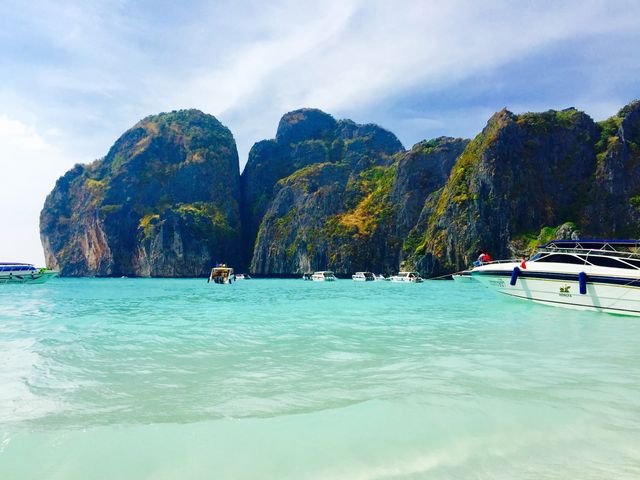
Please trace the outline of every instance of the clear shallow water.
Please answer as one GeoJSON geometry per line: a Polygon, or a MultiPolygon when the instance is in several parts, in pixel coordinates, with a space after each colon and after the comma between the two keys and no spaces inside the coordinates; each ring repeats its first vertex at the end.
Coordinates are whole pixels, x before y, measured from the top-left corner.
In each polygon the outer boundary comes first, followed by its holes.
{"type": "Polygon", "coordinates": [[[0,479],[443,479],[640,478],[640,319],[552,308],[496,298],[480,286],[438,282],[410,285],[341,281],[323,284],[293,280],[250,280],[232,286],[208,285],[202,280],[59,279],[42,286],[3,286],[0,290],[0,479]]]}

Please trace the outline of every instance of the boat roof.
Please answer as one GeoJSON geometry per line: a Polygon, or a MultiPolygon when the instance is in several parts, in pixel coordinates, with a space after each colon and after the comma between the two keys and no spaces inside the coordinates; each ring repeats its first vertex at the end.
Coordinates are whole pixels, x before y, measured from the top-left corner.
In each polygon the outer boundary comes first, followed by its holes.
{"type": "Polygon", "coordinates": [[[577,240],[553,240],[539,247],[548,249],[552,248],[573,249],[602,250],[617,251],[618,248],[640,248],[640,240],[618,240],[596,239],[579,239],[577,240]]]}
{"type": "Polygon", "coordinates": [[[6,262],[0,262],[0,266],[33,266],[33,264],[28,263],[24,263],[6,262]]]}

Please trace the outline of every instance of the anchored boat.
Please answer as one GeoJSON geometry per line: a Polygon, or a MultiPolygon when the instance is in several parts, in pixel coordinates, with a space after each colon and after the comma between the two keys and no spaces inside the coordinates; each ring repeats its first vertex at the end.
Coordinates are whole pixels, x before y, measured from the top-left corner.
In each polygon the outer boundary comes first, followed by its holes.
{"type": "Polygon", "coordinates": [[[376,278],[372,272],[357,272],[353,275],[352,276],[352,280],[360,282],[373,281],[377,280],[376,279],[376,278]]]}
{"type": "Polygon", "coordinates": [[[473,280],[473,278],[470,270],[465,270],[453,274],[451,275],[453,280],[457,282],[469,282],[473,280]]]}
{"type": "Polygon", "coordinates": [[[640,316],[640,240],[554,240],[540,247],[535,255],[527,261],[518,261],[510,260],[493,262],[475,267],[471,271],[472,278],[504,295],[560,307],[640,316]]]}
{"type": "Polygon", "coordinates": [[[315,281],[335,281],[336,279],[334,272],[330,271],[317,271],[319,272],[315,272],[312,276],[312,280],[315,281]]]}
{"type": "Polygon", "coordinates": [[[423,280],[420,275],[416,272],[401,272],[396,275],[390,277],[391,281],[393,282],[416,283],[421,283],[423,280]]]}
{"type": "Polygon", "coordinates": [[[38,268],[31,264],[19,263],[8,263],[0,262],[0,284],[17,283],[22,283],[41,284],[58,275],[59,272],[45,268],[38,268]]]}
{"type": "Polygon", "coordinates": [[[208,283],[225,284],[230,284],[236,280],[233,268],[223,266],[212,268],[209,279],[208,278],[208,283]]]}

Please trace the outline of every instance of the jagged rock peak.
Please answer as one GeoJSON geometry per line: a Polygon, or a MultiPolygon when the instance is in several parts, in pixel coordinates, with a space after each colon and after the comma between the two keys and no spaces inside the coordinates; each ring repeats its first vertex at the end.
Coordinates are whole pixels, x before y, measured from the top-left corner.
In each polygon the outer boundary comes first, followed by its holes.
{"type": "Polygon", "coordinates": [[[332,116],[318,109],[312,108],[302,108],[284,114],[279,123],[275,139],[279,142],[292,144],[307,140],[319,140],[325,137],[335,129],[337,122],[332,116]]]}
{"type": "Polygon", "coordinates": [[[238,157],[235,142],[230,131],[214,117],[197,110],[181,110],[146,117],[124,133],[114,144],[104,159],[87,166],[77,166],[60,179],[46,201],[41,216],[41,236],[48,264],[60,268],[63,275],[191,276],[203,275],[214,261],[225,261],[239,265],[241,257],[240,236],[240,187],[238,157]]]}

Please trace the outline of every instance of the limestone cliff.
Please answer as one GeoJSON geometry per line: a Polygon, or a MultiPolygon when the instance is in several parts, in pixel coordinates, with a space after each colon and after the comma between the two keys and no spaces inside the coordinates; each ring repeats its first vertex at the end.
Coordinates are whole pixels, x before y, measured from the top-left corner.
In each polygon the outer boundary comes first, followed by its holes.
{"type": "Polygon", "coordinates": [[[535,245],[557,236],[576,235],[578,230],[583,237],[639,235],[638,211],[640,187],[639,123],[639,106],[637,102],[624,108],[613,118],[598,124],[585,114],[574,109],[515,115],[505,110],[495,114],[484,129],[467,147],[453,168],[452,174],[438,199],[430,203],[428,217],[416,237],[421,237],[421,242],[413,241],[411,263],[427,276],[465,268],[475,257],[479,249],[488,248],[495,258],[504,258],[528,254],[535,245]]]}
{"type": "Polygon", "coordinates": [[[606,121],[596,122],[575,108],[517,115],[505,110],[496,113],[473,141],[443,137],[418,143],[407,152],[392,133],[374,124],[360,125],[314,109],[301,109],[283,115],[274,139],[256,142],[240,177],[234,137],[215,118],[193,109],[147,117],[121,136],[104,158],[89,165],[78,165],[58,180],[41,213],[41,235],[48,265],[67,275],[203,276],[213,263],[224,262],[265,275],[292,274],[327,268],[343,274],[366,269],[390,274],[403,266],[431,276],[466,268],[481,249],[488,249],[495,258],[526,256],[539,244],[556,237],[640,237],[640,102],[632,102],[606,121]]]}
{"type": "MultiPolygon", "coordinates": [[[[256,143],[250,162],[252,175],[259,167],[267,169],[269,164],[287,165],[291,174],[277,180],[271,178],[268,184],[260,182],[263,194],[260,209],[250,211],[255,216],[253,226],[260,224],[253,250],[251,271],[261,274],[288,274],[327,268],[343,274],[359,270],[372,270],[390,272],[397,270],[404,238],[417,219],[427,195],[442,187],[457,156],[462,152],[466,141],[443,138],[419,144],[409,152],[405,152],[400,143],[391,133],[375,125],[358,125],[348,119],[331,123],[332,118],[317,111],[302,110],[283,116],[275,141],[256,143]],[[285,158],[268,156],[287,151],[285,158]],[[266,145],[270,145],[267,156],[262,152],[266,145]],[[321,119],[322,123],[316,127],[310,126],[321,119]]],[[[243,184],[246,193],[252,182],[248,174],[243,184]]]]}
{"type": "Polygon", "coordinates": [[[202,276],[215,261],[239,264],[241,260],[240,184],[237,150],[231,132],[213,117],[196,110],[184,110],[147,117],[122,135],[104,158],[89,165],[78,165],[59,180],[46,201],[41,216],[41,235],[48,266],[60,269],[63,275],[131,276],[202,276]]]}

